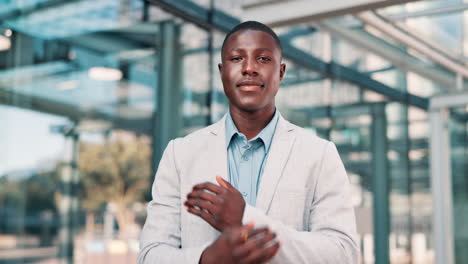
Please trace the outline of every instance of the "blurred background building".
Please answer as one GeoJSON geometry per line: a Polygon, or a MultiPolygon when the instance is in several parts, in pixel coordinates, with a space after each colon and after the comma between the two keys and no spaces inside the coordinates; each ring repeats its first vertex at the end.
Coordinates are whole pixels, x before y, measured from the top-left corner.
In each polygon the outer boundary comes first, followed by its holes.
{"type": "Polygon", "coordinates": [[[352,184],[361,249],[361,263],[468,263],[468,49],[468,0],[413,1],[409,0],[330,0],[326,1],[248,0],[0,0],[0,263],[135,263],[140,229],[145,217],[145,204],[150,198],[150,186],[161,154],[169,140],[215,122],[225,114],[227,107],[217,69],[222,41],[226,32],[242,20],[257,20],[271,25],[281,38],[287,73],[277,98],[278,108],[288,120],[336,143],[352,184]]]}

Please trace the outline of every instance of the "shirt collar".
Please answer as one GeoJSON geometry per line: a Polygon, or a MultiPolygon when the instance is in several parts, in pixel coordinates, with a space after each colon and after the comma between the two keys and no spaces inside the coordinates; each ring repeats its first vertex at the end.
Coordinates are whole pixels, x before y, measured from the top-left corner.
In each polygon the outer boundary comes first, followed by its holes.
{"type": "MultiPolygon", "coordinates": [[[[279,113],[275,108],[275,113],[271,121],[261,131],[258,135],[251,139],[251,141],[256,140],[258,137],[262,140],[265,146],[265,151],[268,152],[274,135],[279,118],[279,113]]],[[[236,134],[238,135],[242,134],[238,130],[230,114],[230,111],[228,111],[226,119],[226,147],[228,148],[232,140],[236,134]]]]}
{"type": "Polygon", "coordinates": [[[229,110],[228,111],[226,118],[226,147],[228,148],[232,139],[235,136],[233,135],[239,134],[239,132],[233,121],[229,110]]]}

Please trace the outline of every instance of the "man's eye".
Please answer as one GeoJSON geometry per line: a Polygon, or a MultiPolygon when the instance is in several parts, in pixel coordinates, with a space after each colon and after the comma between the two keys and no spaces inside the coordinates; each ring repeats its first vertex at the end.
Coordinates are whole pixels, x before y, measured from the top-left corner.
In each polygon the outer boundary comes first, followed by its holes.
{"type": "Polygon", "coordinates": [[[241,57],[234,57],[230,58],[230,61],[236,62],[241,60],[241,57]]]}
{"type": "Polygon", "coordinates": [[[271,58],[265,56],[261,56],[257,59],[264,62],[269,61],[271,61],[271,58]]]}

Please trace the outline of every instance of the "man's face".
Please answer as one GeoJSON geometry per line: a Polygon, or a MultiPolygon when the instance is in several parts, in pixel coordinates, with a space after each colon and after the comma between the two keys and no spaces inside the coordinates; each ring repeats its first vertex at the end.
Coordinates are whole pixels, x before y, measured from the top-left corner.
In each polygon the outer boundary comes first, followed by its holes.
{"type": "Polygon", "coordinates": [[[222,56],[222,62],[219,66],[220,73],[225,93],[230,102],[231,110],[238,110],[244,112],[254,112],[261,110],[274,109],[275,103],[274,99],[285,71],[285,65],[281,63],[281,52],[273,37],[264,32],[255,30],[242,30],[231,35],[225,44],[222,56]]]}

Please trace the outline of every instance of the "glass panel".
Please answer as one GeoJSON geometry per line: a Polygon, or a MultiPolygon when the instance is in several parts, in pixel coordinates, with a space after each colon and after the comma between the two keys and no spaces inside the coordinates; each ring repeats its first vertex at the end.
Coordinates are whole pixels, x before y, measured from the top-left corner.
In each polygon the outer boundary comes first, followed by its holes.
{"type": "Polygon", "coordinates": [[[212,74],[210,71],[210,61],[212,58],[209,52],[209,35],[207,31],[200,28],[193,24],[188,23],[182,26],[181,41],[184,48],[183,67],[183,76],[184,98],[183,113],[185,122],[184,124],[186,133],[207,125],[211,122],[210,117],[210,98],[213,88],[211,84],[212,80],[212,74]]]}
{"type": "Polygon", "coordinates": [[[94,32],[128,27],[140,21],[143,13],[143,2],[136,0],[122,1],[106,0],[98,1],[87,0],[63,4],[43,10],[39,10],[30,14],[26,14],[18,18],[7,20],[5,24],[12,29],[37,37],[44,39],[59,39],[94,32]]]}
{"type": "Polygon", "coordinates": [[[0,110],[1,127],[0,132],[0,144],[2,148],[0,156],[0,263],[7,260],[22,263],[56,256],[58,252],[57,230],[59,225],[58,218],[58,208],[55,196],[57,194],[60,180],[59,169],[64,150],[64,136],[53,131],[54,126],[68,123],[67,119],[59,116],[41,113],[15,107],[1,105],[0,110]]]}
{"type": "Polygon", "coordinates": [[[2,148],[0,159],[0,263],[54,263],[69,256],[77,263],[102,263],[106,260],[115,263],[136,263],[139,232],[145,217],[145,201],[151,185],[151,121],[155,107],[154,101],[156,82],[155,30],[139,26],[128,29],[139,40],[129,44],[123,32],[107,32],[100,35],[81,35],[79,40],[70,40],[66,43],[32,37],[18,32],[15,28],[1,32],[10,36],[11,46],[0,54],[5,60],[0,67],[9,68],[0,70],[0,144],[2,148]],[[58,234],[69,234],[70,240],[65,237],[58,234]],[[104,46],[113,44],[106,50],[104,46]]]}
{"type": "Polygon", "coordinates": [[[455,54],[463,54],[462,49],[463,27],[461,26],[463,21],[463,13],[452,13],[450,14],[445,14],[437,16],[422,17],[407,19],[406,22],[409,31],[416,36],[429,40],[431,43],[435,43],[442,46],[444,50],[446,50],[455,54]],[[427,28],[431,28],[431,30],[427,30],[427,28]]]}

